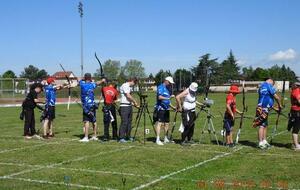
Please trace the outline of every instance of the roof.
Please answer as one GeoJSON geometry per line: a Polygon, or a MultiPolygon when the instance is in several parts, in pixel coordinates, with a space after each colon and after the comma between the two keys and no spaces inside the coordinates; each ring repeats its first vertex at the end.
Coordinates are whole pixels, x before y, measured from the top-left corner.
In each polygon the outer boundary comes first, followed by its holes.
{"type": "Polygon", "coordinates": [[[71,71],[65,71],[67,72],[61,71],[59,71],[55,73],[51,76],[57,79],[65,79],[66,74],[69,78],[76,78],[73,72],[71,71]]]}

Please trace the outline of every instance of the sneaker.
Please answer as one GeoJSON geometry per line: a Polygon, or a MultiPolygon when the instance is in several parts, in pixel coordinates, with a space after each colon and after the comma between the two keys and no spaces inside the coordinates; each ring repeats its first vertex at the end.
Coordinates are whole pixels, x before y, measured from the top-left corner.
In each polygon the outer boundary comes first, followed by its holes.
{"type": "Polygon", "coordinates": [[[164,143],[170,143],[170,141],[166,136],[164,139],[164,143]]]}
{"type": "Polygon", "coordinates": [[[132,138],[131,136],[128,140],[128,141],[133,142],[134,140],[133,136],[132,138]]]}
{"type": "Polygon", "coordinates": [[[119,142],[120,143],[126,143],[128,142],[124,139],[120,139],[119,142]]]}
{"type": "Polygon", "coordinates": [[[191,140],[187,142],[190,144],[195,144],[195,141],[191,140]]]}
{"type": "Polygon", "coordinates": [[[90,140],[97,141],[98,141],[98,138],[96,136],[92,136],[94,137],[90,138],[90,140]]]}
{"type": "Polygon", "coordinates": [[[263,140],[263,144],[268,148],[272,146],[265,140],[263,140]]]}
{"type": "Polygon", "coordinates": [[[43,135],[42,138],[45,139],[49,139],[49,136],[47,135],[43,135]]]}
{"type": "Polygon", "coordinates": [[[300,146],[298,146],[293,149],[296,151],[300,151],[300,146]]]}
{"type": "Polygon", "coordinates": [[[262,149],[262,150],[267,148],[268,147],[264,144],[261,144],[261,142],[258,146],[258,148],[262,149]]]}
{"type": "Polygon", "coordinates": [[[25,139],[32,139],[32,137],[27,135],[26,134],[25,139]]]}
{"type": "Polygon", "coordinates": [[[54,134],[49,134],[48,136],[49,138],[53,138],[54,136],[54,134]]]}
{"type": "Polygon", "coordinates": [[[160,145],[165,145],[159,140],[155,142],[157,143],[155,144],[160,145]]]}
{"type": "Polygon", "coordinates": [[[78,141],[81,142],[89,142],[89,141],[88,137],[85,137],[80,140],[78,141]]]}
{"type": "Polygon", "coordinates": [[[40,136],[35,134],[35,135],[32,137],[40,140],[44,139],[40,136]]]}
{"type": "Polygon", "coordinates": [[[190,146],[189,142],[188,141],[184,141],[180,144],[183,146],[190,146]]]}

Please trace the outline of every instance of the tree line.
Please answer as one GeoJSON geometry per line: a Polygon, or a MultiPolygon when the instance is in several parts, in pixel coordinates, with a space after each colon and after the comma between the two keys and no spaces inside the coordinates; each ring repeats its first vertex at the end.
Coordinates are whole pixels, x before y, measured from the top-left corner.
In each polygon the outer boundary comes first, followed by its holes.
{"type": "MultiPolygon", "coordinates": [[[[148,78],[155,81],[158,85],[167,76],[173,76],[175,81],[175,86],[178,90],[182,87],[187,87],[192,81],[196,81],[205,87],[208,76],[210,79],[211,84],[220,84],[229,83],[232,81],[240,80],[255,81],[261,81],[267,77],[271,77],[275,80],[287,80],[294,83],[297,79],[295,72],[283,64],[282,66],[275,65],[269,68],[263,68],[259,67],[255,68],[251,66],[241,68],[238,64],[238,62],[231,50],[228,56],[224,61],[219,61],[218,58],[211,58],[211,55],[208,53],[201,56],[200,57],[197,64],[190,68],[182,68],[178,69],[173,73],[169,70],[160,70],[155,74],[146,75],[145,70],[141,61],[133,59],[126,62],[124,66],[122,66],[120,61],[110,59],[105,61],[103,65],[103,70],[106,77],[119,83],[123,82],[128,78],[134,77],[141,78],[148,78]]],[[[35,80],[46,78],[49,74],[43,69],[39,69],[32,65],[27,66],[20,75],[20,77],[35,80]]],[[[2,74],[2,78],[15,78],[17,77],[13,71],[9,70],[2,74]]],[[[100,69],[99,69],[93,74],[95,78],[100,77],[100,69]]]]}

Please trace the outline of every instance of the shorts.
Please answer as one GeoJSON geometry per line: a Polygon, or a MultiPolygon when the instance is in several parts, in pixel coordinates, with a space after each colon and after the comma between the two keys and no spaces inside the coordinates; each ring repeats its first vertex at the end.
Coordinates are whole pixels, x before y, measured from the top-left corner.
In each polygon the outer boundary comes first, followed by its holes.
{"type": "Polygon", "coordinates": [[[267,108],[257,107],[256,110],[256,115],[252,125],[255,129],[258,125],[260,128],[260,126],[264,127],[264,128],[268,126],[268,119],[269,109],[267,108]]]}
{"type": "Polygon", "coordinates": [[[298,134],[300,129],[300,111],[291,111],[289,119],[288,128],[289,132],[291,128],[292,129],[292,133],[294,134],[298,134]]]}
{"type": "Polygon", "coordinates": [[[158,110],[157,115],[157,121],[163,123],[169,123],[170,121],[170,114],[169,110],[158,110]]]}
{"type": "Polygon", "coordinates": [[[96,110],[92,110],[94,111],[90,111],[89,114],[84,112],[83,113],[83,122],[90,122],[95,123],[96,121],[96,110]]]}
{"type": "Polygon", "coordinates": [[[223,122],[224,124],[223,123],[223,127],[225,130],[227,135],[229,135],[229,134],[232,130],[233,126],[234,128],[234,123],[235,123],[233,119],[229,114],[225,113],[223,122]]]}
{"type": "Polygon", "coordinates": [[[55,118],[55,106],[48,106],[48,107],[45,111],[45,118],[49,120],[54,120],[55,118]]]}

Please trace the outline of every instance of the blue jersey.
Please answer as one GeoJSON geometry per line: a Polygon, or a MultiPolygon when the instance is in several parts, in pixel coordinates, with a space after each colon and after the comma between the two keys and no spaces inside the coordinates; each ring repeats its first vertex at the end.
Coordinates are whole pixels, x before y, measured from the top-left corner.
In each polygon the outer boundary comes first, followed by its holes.
{"type": "Polygon", "coordinates": [[[274,102],[274,96],[276,92],[276,90],[273,86],[272,84],[265,82],[263,83],[262,83],[259,89],[258,94],[259,92],[258,106],[262,107],[263,108],[271,108],[273,106],[274,102]]]}
{"type": "Polygon", "coordinates": [[[43,88],[45,88],[45,105],[46,107],[51,106],[55,106],[56,100],[56,88],[54,88],[54,86],[50,84],[51,85],[47,85],[43,88]]]}
{"type": "Polygon", "coordinates": [[[96,83],[92,82],[87,82],[83,80],[80,80],[79,84],[81,88],[81,100],[83,108],[85,111],[86,112],[90,111],[93,106],[95,105],[94,98],[94,90],[97,86],[96,83]]]}
{"type": "Polygon", "coordinates": [[[168,110],[170,106],[171,101],[170,101],[170,93],[165,84],[163,83],[157,87],[157,102],[156,106],[157,110],[163,109],[164,110],[168,110]],[[169,99],[161,100],[159,100],[158,96],[162,96],[168,98],[169,98],[169,99]]]}

